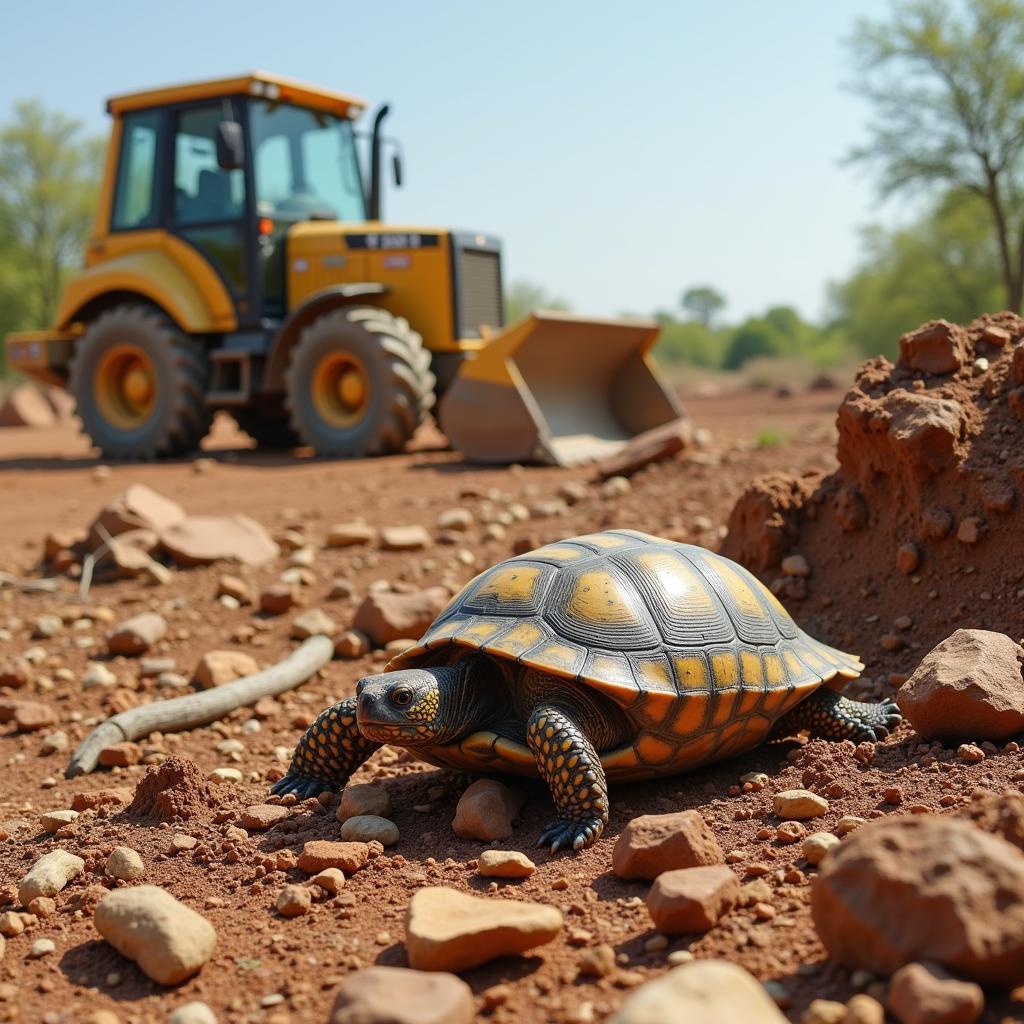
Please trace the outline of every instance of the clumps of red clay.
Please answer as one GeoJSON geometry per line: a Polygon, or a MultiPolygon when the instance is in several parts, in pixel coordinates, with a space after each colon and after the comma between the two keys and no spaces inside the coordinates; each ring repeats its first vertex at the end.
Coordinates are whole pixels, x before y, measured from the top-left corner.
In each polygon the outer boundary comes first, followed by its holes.
{"type": "Polygon", "coordinates": [[[837,471],[796,477],[781,475],[756,480],[734,506],[722,552],[757,572],[808,630],[867,657],[869,673],[883,666],[896,684],[929,649],[959,627],[989,628],[1017,639],[1024,635],[1024,507],[1020,498],[1024,487],[1024,319],[1006,312],[979,318],[966,327],[938,319],[901,337],[898,363],[879,357],[866,362],[838,409],[837,471]]]}
{"type": "Polygon", "coordinates": [[[168,821],[178,818],[184,820],[205,816],[217,802],[213,792],[196,763],[187,757],[174,755],[159,765],[149,769],[137,785],[133,801],[127,810],[129,814],[145,818],[168,821]]]}

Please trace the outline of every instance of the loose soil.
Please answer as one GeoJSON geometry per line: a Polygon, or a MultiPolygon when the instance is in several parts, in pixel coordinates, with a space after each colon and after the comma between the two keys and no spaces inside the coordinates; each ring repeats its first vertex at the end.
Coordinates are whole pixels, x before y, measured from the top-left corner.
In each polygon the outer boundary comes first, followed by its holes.
{"type": "MultiPolygon", "coordinates": [[[[41,733],[21,734],[0,725],[0,907],[15,898],[9,888],[40,855],[59,846],[86,859],[86,871],[57,898],[58,911],[9,941],[0,968],[0,1020],[82,1022],[94,1010],[112,1010],[124,1024],[163,1024],[171,1008],[194,999],[205,1000],[225,1024],[324,1021],[339,978],[368,964],[404,965],[403,914],[409,895],[425,883],[486,892],[492,884],[474,871],[485,844],[457,839],[449,825],[468,778],[418,763],[385,747],[355,777],[387,786],[402,840],[304,918],[284,919],[273,908],[281,885],[306,878],[291,864],[306,841],[338,837],[333,804],[305,803],[273,830],[232,841],[229,835],[242,808],[266,799],[268,774],[282,769],[291,747],[322,707],[354,692],[355,680],[381,666],[380,657],[337,662],[298,690],[204,729],[142,741],[144,751],[188,756],[206,773],[219,766],[242,769],[242,784],[212,788],[185,773],[170,799],[99,806],[57,837],[41,834],[39,813],[71,806],[75,795],[124,786],[130,795],[147,769],[139,766],[64,780],[69,752],[40,755],[41,733]],[[154,983],[97,937],[89,910],[104,890],[103,861],[117,844],[138,849],[146,863],[145,881],[165,888],[206,916],[219,932],[215,955],[198,976],[171,991],[154,983]],[[41,960],[27,958],[32,941],[52,937],[57,951],[41,960]],[[245,744],[236,761],[216,748],[227,737],[245,744]],[[197,839],[192,849],[171,841],[180,833],[197,839]]],[[[606,1020],[633,987],[663,972],[670,952],[687,948],[699,957],[724,957],[784,986],[794,1022],[813,998],[848,999],[856,990],[880,991],[877,979],[831,965],[817,939],[808,911],[809,869],[794,846],[778,841],[771,793],[805,785],[827,795],[831,809],[811,829],[833,829],[840,818],[968,807],[975,790],[1003,791],[1023,765],[1017,749],[990,747],[981,764],[963,764],[954,749],[920,745],[906,724],[871,753],[848,744],[776,742],[726,764],[665,780],[612,788],[611,826],[593,849],[551,857],[533,845],[552,808],[543,786],[532,785],[514,838],[493,845],[527,852],[539,866],[528,880],[498,884],[499,893],[554,904],[567,916],[562,938],[528,956],[497,961],[464,974],[476,994],[505,982],[508,998],[480,1019],[521,1024],[606,1020]],[[617,880],[610,871],[611,847],[631,816],[695,807],[706,817],[739,875],[757,886],[749,902],[704,937],[672,939],[666,949],[647,951],[653,932],[643,900],[647,884],[617,880]],[[611,943],[621,968],[606,979],[578,977],[577,964],[586,946],[611,943]],[[767,789],[743,793],[739,777],[757,770],[770,776],[767,789]],[[776,916],[762,921],[751,906],[770,902],[776,916]],[[900,789],[902,804],[883,803],[883,790],[900,789]]],[[[331,524],[362,516],[377,525],[423,524],[434,534],[443,510],[549,502],[566,482],[588,478],[584,470],[467,467],[428,430],[410,454],[342,464],[253,452],[226,418],[205,443],[210,464],[114,465],[106,476],[72,427],[0,432],[0,568],[22,575],[37,572],[44,533],[86,525],[98,509],[132,482],[145,483],[196,513],[246,512],[276,533],[294,526],[321,542],[331,524]]],[[[479,522],[463,539],[415,554],[319,549],[305,600],[346,625],[373,580],[420,587],[446,577],[461,581],[525,545],[613,526],[631,527],[719,549],[732,506],[756,476],[789,473],[813,488],[836,469],[834,420],[844,392],[833,389],[778,399],[765,392],[689,399],[695,424],[712,432],[707,444],[636,474],[628,494],[604,499],[597,488],[561,514],[514,524],[502,540],[486,540],[479,522]],[[336,577],[354,582],[353,600],[327,600],[336,577]]],[[[786,601],[801,624],[825,641],[861,651],[867,663],[865,693],[892,693],[890,678],[910,672],[933,636],[916,625],[901,651],[882,650],[878,637],[902,611],[921,621],[922,594],[943,615],[940,632],[962,625],[1012,623],[1005,562],[1021,548],[987,561],[980,541],[975,574],[911,583],[888,562],[832,578],[823,569],[832,554],[800,533],[791,543],[812,563],[807,598],[786,601]],[[874,589],[851,581],[870,574],[874,589]]],[[[50,704],[73,747],[105,715],[168,694],[140,677],[136,659],[111,659],[116,687],[81,690],[85,662],[103,658],[103,628],[65,629],[51,640],[32,640],[31,625],[38,615],[81,603],[71,580],[55,596],[0,590],[0,658],[40,645],[47,653],[32,687],[14,694],[50,704]]],[[[230,611],[214,599],[221,566],[178,571],[163,588],[129,581],[95,585],[88,598],[122,618],[149,608],[166,615],[171,629],[156,651],[187,676],[208,649],[239,646],[267,666],[293,649],[289,615],[260,619],[249,606],[230,611]]],[[[1024,997],[991,992],[985,1021],[1024,1020],[1024,997]]],[[[285,556],[248,576],[254,591],[278,578],[285,556]]],[[[926,573],[940,574],[941,558],[927,556],[926,573]]],[[[760,565],[770,583],[779,570],[760,565]]]]}

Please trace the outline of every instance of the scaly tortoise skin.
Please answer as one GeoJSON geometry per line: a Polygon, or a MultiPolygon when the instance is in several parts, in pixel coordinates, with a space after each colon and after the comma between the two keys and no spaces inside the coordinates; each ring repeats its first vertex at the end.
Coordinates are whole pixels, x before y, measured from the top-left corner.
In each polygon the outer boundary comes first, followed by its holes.
{"type": "Polygon", "coordinates": [[[356,694],[323,712],[298,744],[289,772],[273,790],[305,796],[340,787],[382,742],[412,748],[421,759],[442,767],[485,773],[540,775],[549,783],[559,815],[542,833],[541,845],[579,849],[595,841],[608,821],[607,781],[665,776],[746,752],[769,736],[807,731],[831,739],[874,740],[885,736],[901,719],[893,702],[875,705],[845,699],[822,684],[856,677],[864,667],[858,659],[815,640],[800,629],[771,592],[743,567],[709,551],[629,530],[612,530],[564,540],[500,563],[475,578],[445,608],[418,643],[391,660],[385,673],[360,680],[356,694]]]}

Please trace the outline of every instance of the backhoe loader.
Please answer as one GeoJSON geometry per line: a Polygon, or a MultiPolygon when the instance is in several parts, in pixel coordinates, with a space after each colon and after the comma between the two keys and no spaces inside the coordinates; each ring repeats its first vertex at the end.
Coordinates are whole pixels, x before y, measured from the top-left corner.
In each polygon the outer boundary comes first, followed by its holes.
{"type": "Polygon", "coordinates": [[[682,416],[682,410],[652,361],[655,324],[598,320],[538,311],[509,326],[504,325],[500,242],[486,233],[383,222],[384,153],[391,151],[395,184],[401,184],[401,159],[381,129],[388,107],[381,106],[364,136],[354,126],[367,105],[360,98],[258,71],[251,74],[117,96],[106,104],[113,121],[94,232],[86,246],[84,268],[65,288],[51,329],[7,336],[7,361],[18,371],[71,391],[85,431],[109,459],[178,456],[198,447],[216,410],[227,410],[261,446],[309,446],[320,456],[348,457],[399,452],[433,408],[452,445],[473,461],[575,463],[610,453],[634,436],[682,416]]]}

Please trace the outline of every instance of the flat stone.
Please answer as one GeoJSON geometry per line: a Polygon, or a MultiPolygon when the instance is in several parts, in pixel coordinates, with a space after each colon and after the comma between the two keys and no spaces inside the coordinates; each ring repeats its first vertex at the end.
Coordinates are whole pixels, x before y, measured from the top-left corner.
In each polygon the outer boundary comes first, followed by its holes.
{"type": "Polygon", "coordinates": [[[312,877],[310,881],[319,886],[328,892],[336,895],[344,887],[345,881],[345,875],[339,868],[327,868],[312,877]]]}
{"type": "Polygon", "coordinates": [[[406,920],[406,947],[410,965],[417,970],[462,971],[502,956],[518,954],[553,941],[562,930],[562,915],[556,908],[541,904],[501,898],[486,899],[443,887],[423,887],[415,893],[409,903],[406,920]]]}
{"type": "Polygon", "coordinates": [[[362,657],[371,651],[371,642],[367,635],[357,630],[346,630],[338,636],[335,642],[335,655],[340,658],[347,659],[354,659],[362,657]]]}
{"type": "Polygon", "coordinates": [[[333,525],[329,530],[326,541],[326,546],[330,548],[339,548],[374,544],[378,536],[378,531],[364,521],[360,520],[333,525]]]}
{"type": "Polygon", "coordinates": [[[105,871],[107,875],[120,880],[129,881],[136,881],[144,876],[145,868],[144,863],[140,854],[130,847],[118,846],[113,849],[105,862],[105,871]]]}
{"type": "Polygon", "coordinates": [[[212,925],[201,915],[176,899],[171,894],[156,886],[145,885],[111,891],[98,902],[92,918],[100,935],[124,956],[136,962],[146,975],[161,985],[175,985],[196,974],[211,957],[216,940],[216,933],[212,925]]]}
{"type": "Polygon", "coordinates": [[[326,840],[314,840],[306,843],[298,859],[298,867],[307,873],[314,874],[332,867],[338,868],[347,875],[351,875],[366,865],[369,858],[369,846],[362,842],[337,842],[326,840]]]}
{"type": "Polygon", "coordinates": [[[360,815],[376,815],[386,819],[391,813],[391,802],[387,789],[377,784],[368,783],[364,784],[350,784],[345,787],[336,814],[336,819],[342,823],[352,817],[360,815]]]}
{"type": "Polygon", "coordinates": [[[802,854],[810,864],[819,865],[829,852],[840,844],[840,839],[831,833],[825,832],[818,832],[807,836],[802,845],[802,854]]]}
{"type": "Polygon", "coordinates": [[[410,525],[406,526],[393,526],[382,528],[380,536],[380,545],[383,550],[398,551],[412,551],[425,549],[431,545],[432,541],[430,535],[425,528],[419,525],[410,525]]]}
{"type": "Polygon", "coordinates": [[[40,824],[44,832],[51,834],[66,826],[71,824],[79,818],[79,812],[69,809],[65,810],[56,810],[44,813],[40,815],[40,824]]]}
{"type": "Polygon", "coordinates": [[[24,700],[16,700],[14,706],[12,718],[18,730],[24,732],[33,732],[55,725],[58,719],[57,715],[53,708],[41,702],[24,700]]]}
{"type": "Polygon", "coordinates": [[[513,822],[525,800],[523,794],[496,780],[480,779],[470,785],[463,794],[458,803],[452,825],[455,834],[462,838],[477,839],[488,842],[509,837],[513,834],[513,822]]]}
{"type": "Polygon", "coordinates": [[[29,685],[33,678],[33,669],[29,662],[20,657],[8,657],[0,662],[0,686],[12,689],[19,689],[29,685]]]}
{"type": "Polygon", "coordinates": [[[107,645],[110,653],[116,655],[137,656],[143,654],[166,635],[167,624],[163,617],[153,612],[145,612],[123,621],[107,635],[107,645]]]}
{"type": "Polygon", "coordinates": [[[201,657],[193,673],[193,681],[203,689],[213,688],[259,672],[259,665],[252,656],[244,652],[235,650],[215,650],[208,652],[201,657]]]}
{"type": "Polygon", "coordinates": [[[799,789],[778,792],[773,798],[773,811],[781,818],[788,820],[804,820],[827,814],[830,805],[826,799],[807,790],[799,789]]]}
{"type": "Polygon", "coordinates": [[[389,819],[376,815],[366,814],[349,817],[342,825],[339,833],[342,840],[368,843],[374,841],[378,841],[385,847],[393,846],[399,842],[400,834],[397,825],[389,819]]]}
{"type": "Polygon", "coordinates": [[[98,763],[105,767],[126,767],[140,763],[143,756],[142,748],[131,740],[110,745],[101,749],[98,756],[98,763]]]}
{"type": "Polygon", "coordinates": [[[486,850],[478,857],[478,872],[485,877],[514,878],[522,878],[529,877],[535,873],[537,867],[524,853],[514,851],[486,850]]]}
{"type": "Polygon", "coordinates": [[[83,689],[91,689],[97,687],[106,687],[115,685],[118,680],[116,674],[102,663],[89,663],[81,679],[81,685],[83,689]]]}
{"type": "Polygon", "coordinates": [[[186,565],[209,564],[219,561],[233,561],[252,567],[262,566],[278,556],[279,548],[265,529],[246,515],[236,514],[225,516],[189,516],[177,524],[159,531],[161,545],[179,562],[186,565]]]}
{"type": "Polygon", "coordinates": [[[280,805],[271,805],[264,804],[249,806],[243,810],[240,816],[240,821],[243,828],[252,831],[262,831],[270,828],[276,824],[287,819],[291,813],[288,808],[280,805]]]}
{"type": "Polygon", "coordinates": [[[980,983],[1013,987],[1024,983],[1024,855],[1015,846],[964,821],[933,815],[890,817],[863,825],[826,858],[811,885],[811,912],[817,932],[833,960],[850,967],[862,967],[886,976],[913,961],[931,961],[980,983]]]}
{"type": "Polygon", "coordinates": [[[624,879],[653,879],[668,870],[724,863],[724,855],[712,831],[698,812],[693,809],[660,815],[644,815],[632,819],[620,835],[612,852],[612,869],[617,876],[624,879]]]}
{"type": "Polygon", "coordinates": [[[345,976],[338,988],[328,1024],[472,1024],[476,1019],[473,993],[467,984],[453,974],[435,971],[427,972],[395,967],[373,966],[345,976]]]}
{"type": "Polygon", "coordinates": [[[285,613],[298,604],[299,600],[298,592],[295,586],[288,583],[280,582],[267,587],[261,592],[259,600],[259,610],[266,615],[279,615],[285,613]]]}
{"type": "Polygon", "coordinates": [[[208,773],[207,779],[211,782],[222,785],[233,785],[241,783],[243,779],[242,773],[239,769],[228,767],[218,767],[208,773]]]}
{"type": "Polygon", "coordinates": [[[353,629],[366,635],[375,647],[382,647],[394,640],[406,638],[419,638],[449,601],[449,593],[443,587],[434,587],[426,590],[410,593],[370,592],[357,609],[352,622],[353,629]]]}
{"type": "Polygon", "coordinates": [[[785,575],[790,576],[804,578],[809,577],[811,573],[810,565],[805,557],[798,554],[794,554],[784,558],[781,563],[781,569],[785,575]]]}
{"type": "Polygon", "coordinates": [[[335,636],[338,628],[334,620],[321,609],[314,608],[306,611],[296,617],[292,624],[290,634],[293,639],[304,640],[316,635],[335,636]]]}
{"type": "Polygon", "coordinates": [[[214,1012],[206,1003],[199,1001],[191,1001],[176,1008],[168,1015],[167,1024],[218,1024],[217,1018],[214,1012]]]}
{"type": "Polygon", "coordinates": [[[72,809],[79,811],[90,810],[105,806],[112,806],[130,803],[133,796],[133,791],[124,787],[111,787],[91,791],[76,793],[72,799],[72,809]]]}
{"type": "Polygon", "coordinates": [[[654,924],[658,931],[668,934],[699,933],[709,931],[739,900],[741,893],[739,879],[727,865],[709,865],[666,871],[657,877],[647,896],[647,906],[654,924]]]}
{"type": "Polygon", "coordinates": [[[970,340],[965,329],[959,325],[942,319],[930,321],[899,339],[900,354],[897,364],[900,368],[920,370],[930,374],[943,375],[952,373],[971,362],[970,340]]]}
{"type": "Polygon", "coordinates": [[[279,893],[276,902],[276,908],[281,915],[287,917],[294,917],[301,916],[309,912],[312,904],[312,896],[309,888],[294,883],[283,887],[279,893]]]}
{"type": "Polygon", "coordinates": [[[785,1017],[769,996],[762,985],[745,970],[737,965],[721,960],[700,959],[680,966],[643,985],[627,997],[616,1014],[609,1020],[609,1024],[788,1024],[785,1017]]]}
{"type": "Polygon", "coordinates": [[[956,979],[934,964],[911,963],[903,967],[891,977],[888,1001],[889,1008],[902,1024],[972,1024],[979,1020],[984,1009],[984,992],[977,984],[956,979]]]}
{"type": "Polygon", "coordinates": [[[958,738],[1004,740],[1024,731],[1024,649],[1005,634],[979,629],[958,629],[926,655],[899,691],[896,699],[900,709],[918,734],[925,740],[958,738]]]}
{"type": "Polygon", "coordinates": [[[21,905],[27,907],[32,900],[39,896],[52,897],[57,895],[67,884],[85,869],[84,859],[58,848],[37,859],[28,872],[18,884],[18,899],[21,905]]]}

